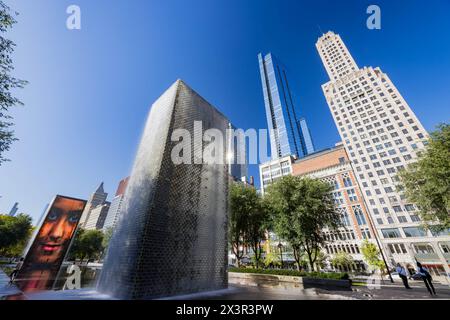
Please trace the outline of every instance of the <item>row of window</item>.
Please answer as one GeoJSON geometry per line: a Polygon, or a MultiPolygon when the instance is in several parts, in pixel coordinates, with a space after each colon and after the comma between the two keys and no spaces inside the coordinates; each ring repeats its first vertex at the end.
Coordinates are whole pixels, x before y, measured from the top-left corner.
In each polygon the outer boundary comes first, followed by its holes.
{"type": "MultiPolygon", "coordinates": [[[[435,251],[433,247],[429,244],[413,244],[413,248],[415,253],[418,254],[435,254],[435,251]]],[[[394,243],[390,244],[387,244],[388,249],[391,254],[407,254],[408,252],[404,244],[402,243],[394,243]]],[[[439,246],[443,254],[450,254],[450,244],[446,243],[440,243],[439,246]]]]}
{"type": "Polygon", "coordinates": [[[327,254],[336,254],[340,252],[345,252],[351,254],[360,254],[360,250],[357,244],[341,244],[343,245],[338,244],[336,245],[326,245],[325,248],[327,254]]]}
{"type": "MultiPolygon", "coordinates": [[[[402,230],[406,237],[426,237],[427,235],[427,231],[420,227],[403,227],[402,230]]],[[[399,229],[397,228],[387,228],[385,229],[381,229],[384,238],[402,238],[402,236],[399,229]]]]}

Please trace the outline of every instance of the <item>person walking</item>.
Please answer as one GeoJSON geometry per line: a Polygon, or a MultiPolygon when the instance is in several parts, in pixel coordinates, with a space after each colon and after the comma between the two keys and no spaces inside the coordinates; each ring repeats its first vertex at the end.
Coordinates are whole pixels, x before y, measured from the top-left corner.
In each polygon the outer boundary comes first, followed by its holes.
{"type": "Polygon", "coordinates": [[[406,289],[413,289],[409,286],[407,277],[408,275],[406,269],[399,263],[397,263],[396,270],[396,271],[399,275],[402,280],[404,285],[406,289]]]}
{"type": "Polygon", "coordinates": [[[22,267],[24,260],[24,259],[22,256],[19,261],[16,265],[13,271],[11,272],[10,277],[10,283],[12,283],[17,275],[17,274],[22,267]]]}
{"type": "Polygon", "coordinates": [[[427,268],[423,267],[420,262],[417,262],[417,271],[418,273],[421,277],[425,284],[430,295],[436,295],[436,292],[434,287],[432,283],[432,277],[427,268]]]}

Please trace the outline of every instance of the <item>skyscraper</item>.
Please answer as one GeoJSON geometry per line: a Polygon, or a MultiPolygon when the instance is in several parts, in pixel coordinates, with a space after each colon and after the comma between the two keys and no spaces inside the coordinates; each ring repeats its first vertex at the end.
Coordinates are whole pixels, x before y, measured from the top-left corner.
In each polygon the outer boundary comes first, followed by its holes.
{"type": "Polygon", "coordinates": [[[104,223],[106,219],[111,203],[107,201],[100,205],[99,205],[91,210],[90,213],[89,217],[86,221],[84,225],[84,229],[87,230],[99,230],[103,229],[104,223]]]}
{"type": "MultiPolygon", "coordinates": [[[[227,137],[228,148],[228,152],[227,159],[230,163],[229,168],[229,175],[236,181],[240,181],[247,178],[248,172],[248,167],[246,150],[245,137],[244,135],[235,134],[232,136],[227,137]]],[[[236,127],[229,123],[229,129],[236,130],[236,127]]]]}
{"type": "Polygon", "coordinates": [[[365,67],[359,69],[339,35],[329,31],[318,39],[316,46],[330,79],[322,87],[325,97],[354,170],[360,187],[390,262],[398,262],[403,264],[409,269],[413,268],[416,259],[429,267],[434,275],[439,276],[450,272],[447,260],[450,246],[449,232],[434,234],[421,228],[416,206],[406,200],[404,196],[396,187],[398,181],[397,172],[417,159],[417,152],[426,148],[428,134],[407,103],[386,73],[382,72],[380,68],[365,67]]]}
{"type": "Polygon", "coordinates": [[[9,217],[10,216],[14,217],[16,214],[18,210],[18,204],[20,203],[16,202],[15,202],[12,208],[9,213],[9,217]]]}
{"type": "Polygon", "coordinates": [[[299,123],[300,128],[301,132],[301,136],[300,137],[302,141],[302,146],[304,147],[303,152],[305,156],[307,155],[315,152],[315,149],[311,134],[306,121],[305,118],[300,118],[299,123]]]}
{"type": "Polygon", "coordinates": [[[83,212],[82,216],[80,220],[79,227],[84,228],[86,225],[90,217],[91,211],[98,206],[102,205],[104,204],[106,200],[108,195],[104,190],[104,183],[102,182],[91,196],[83,212]]]}
{"type": "Polygon", "coordinates": [[[126,178],[121,180],[119,183],[115,196],[112,201],[108,212],[107,216],[103,225],[103,230],[105,231],[109,228],[114,228],[118,220],[120,211],[123,201],[124,194],[129,180],[129,177],[126,178]]]}
{"type": "MultiPolygon", "coordinates": [[[[258,56],[264,99],[266,114],[270,136],[271,152],[272,160],[283,157],[293,155],[298,157],[302,157],[308,154],[308,150],[305,145],[305,141],[295,109],[292,95],[287,78],[284,66],[270,53],[264,56],[260,53],[258,56]]],[[[306,120],[302,120],[306,125],[306,120]]]]}

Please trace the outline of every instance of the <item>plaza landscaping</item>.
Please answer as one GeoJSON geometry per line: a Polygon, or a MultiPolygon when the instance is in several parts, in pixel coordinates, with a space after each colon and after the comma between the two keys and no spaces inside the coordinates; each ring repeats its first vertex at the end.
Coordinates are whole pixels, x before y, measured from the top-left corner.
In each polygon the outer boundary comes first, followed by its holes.
{"type": "Polygon", "coordinates": [[[256,274],[275,275],[288,276],[301,277],[305,277],[321,279],[346,280],[350,279],[348,273],[334,272],[309,272],[293,270],[281,269],[270,269],[248,268],[229,268],[229,272],[240,273],[251,273],[256,274]]]}

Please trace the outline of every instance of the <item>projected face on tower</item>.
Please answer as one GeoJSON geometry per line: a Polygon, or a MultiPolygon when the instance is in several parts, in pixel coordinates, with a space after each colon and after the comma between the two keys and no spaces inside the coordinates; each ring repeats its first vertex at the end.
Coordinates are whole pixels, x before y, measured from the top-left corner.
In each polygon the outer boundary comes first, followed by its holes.
{"type": "Polygon", "coordinates": [[[53,263],[62,257],[61,256],[65,250],[64,249],[68,246],[80,217],[80,211],[66,210],[60,207],[53,207],[50,211],[42,227],[37,240],[39,243],[37,250],[36,260],[42,263],[53,263]]]}
{"type": "Polygon", "coordinates": [[[17,282],[20,288],[25,291],[51,289],[74,235],[86,202],[85,201],[61,196],[57,196],[51,205],[43,222],[25,258],[24,264],[17,277],[17,282]]]}

